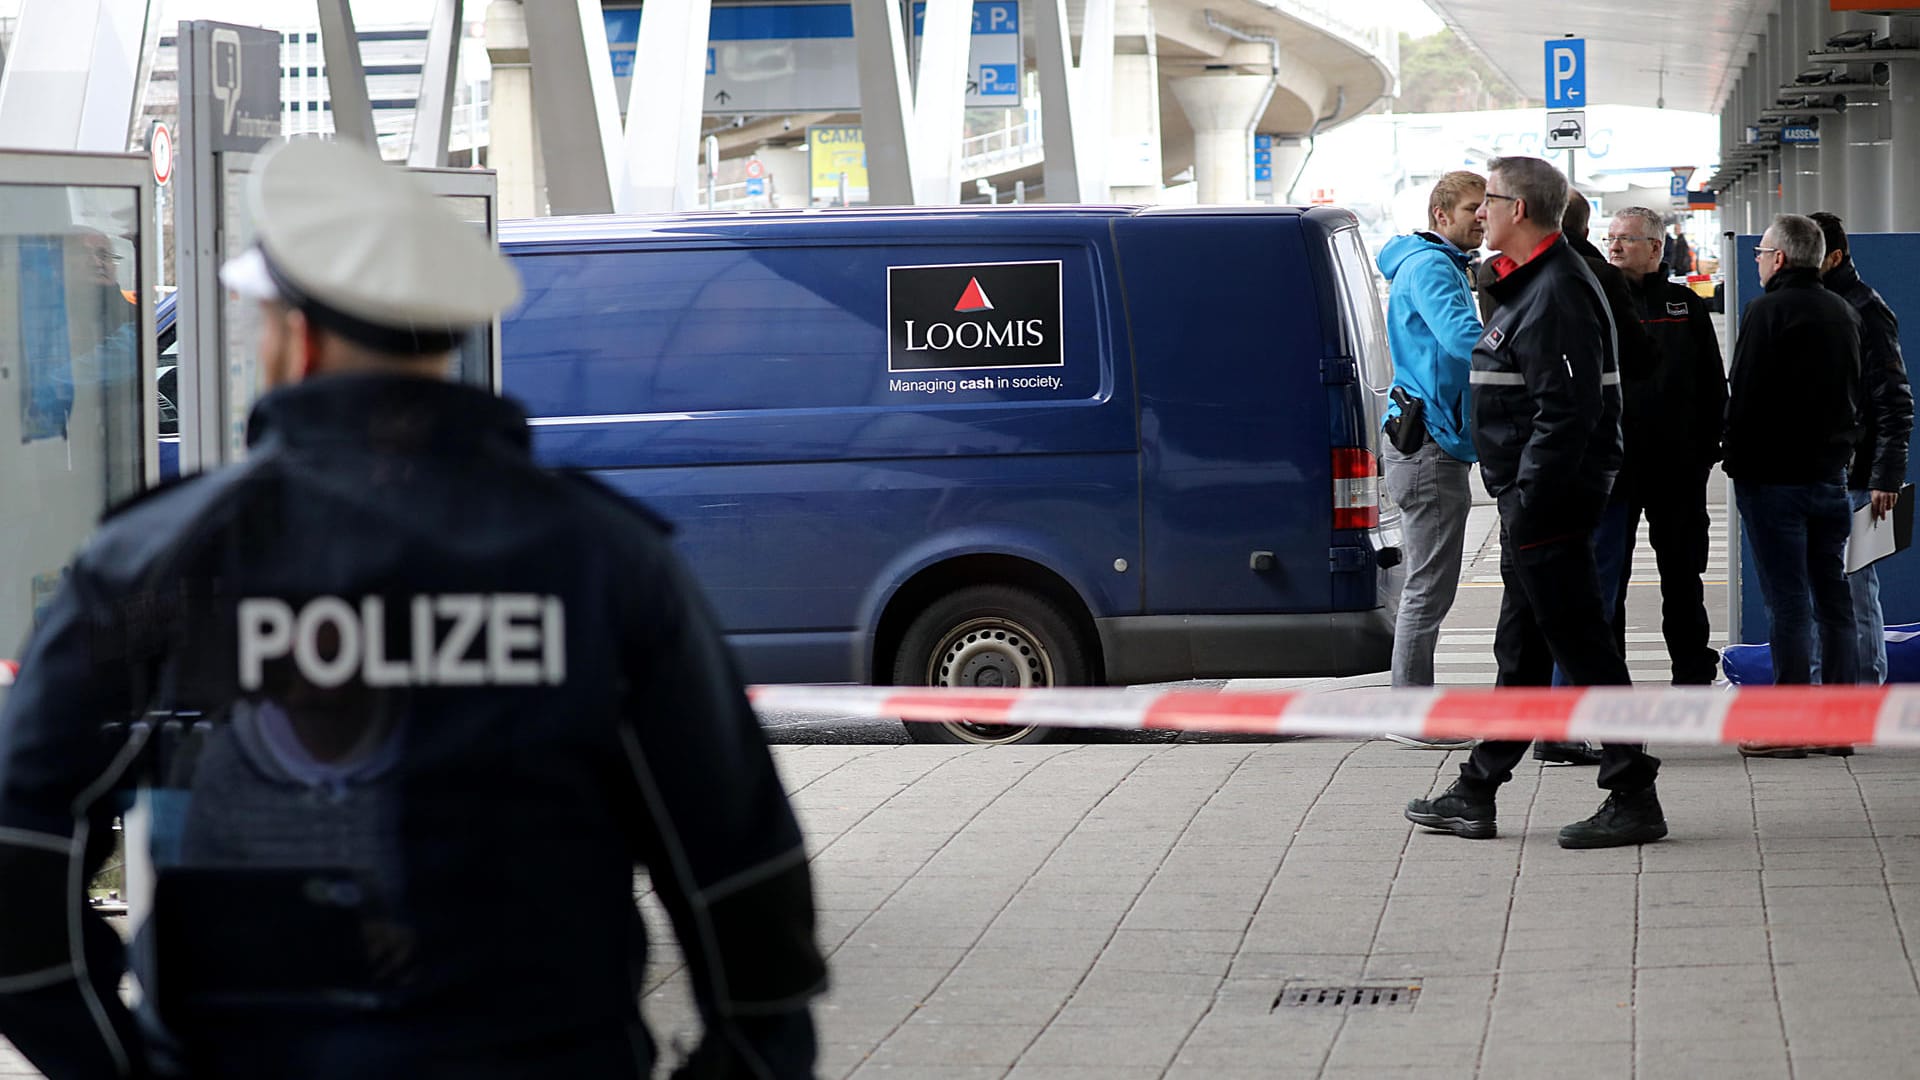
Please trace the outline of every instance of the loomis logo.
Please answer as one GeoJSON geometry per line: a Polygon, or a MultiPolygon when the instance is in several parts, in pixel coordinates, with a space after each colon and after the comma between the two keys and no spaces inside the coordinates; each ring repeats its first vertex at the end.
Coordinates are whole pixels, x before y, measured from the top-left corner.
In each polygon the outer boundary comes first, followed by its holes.
{"type": "Polygon", "coordinates": [[[970,279],[968,286],[953,310],[966,313],[985,310],[992,310],[993,306],[982,291],[977,278],[970,279]]]}
{"type": "Polygon", "coordinates": [[[1060,261],[890,267],[888,281],[889,372],[1056,366],[1063,364],[1060,261]]]}

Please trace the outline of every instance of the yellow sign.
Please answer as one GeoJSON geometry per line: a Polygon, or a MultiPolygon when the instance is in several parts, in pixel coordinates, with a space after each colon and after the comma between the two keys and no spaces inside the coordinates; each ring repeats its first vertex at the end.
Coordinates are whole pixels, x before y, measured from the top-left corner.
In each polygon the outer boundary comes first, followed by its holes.
{"type": "Polygon", "coordinates": [[[862,130],[859,126],[809,126],[808,140],[812,194],[813,199],[839,203],[843,176],[847,202],[866,202],[868,197],[868,178],[865,147],[862,130]]]}

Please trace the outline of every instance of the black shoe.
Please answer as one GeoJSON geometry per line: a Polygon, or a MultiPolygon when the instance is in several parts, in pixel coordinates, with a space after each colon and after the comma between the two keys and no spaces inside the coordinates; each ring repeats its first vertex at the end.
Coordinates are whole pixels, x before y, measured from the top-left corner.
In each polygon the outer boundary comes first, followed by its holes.
{"type": "Polygon", "coordinates": [[[1541,741],[1535,743],[1532,756],[1543,763],[1575,765],[1598,765],[1601,760],[1601,751],[1587,742],[1553,742],[1541,741]]]}
{"type": "Polygon", "coordinates": [[[1612,792],[1594,815],[1583,821],[1566,826],[1559,833],[1558,842],[1563,848],[1584,849],[1637,845],[1659,840],[1667,836],[1668,830],[1654,787],[1650,786],[1637,792],[1612,792]]]}
{"type": "Polygon", "coordinates": [[[1492,792],[1476,792],[1457,780],[1445,793],[1430,799],[1413,799],[1408,804],[1404,814],[1409,821],[1430,829],[1451,833],[1468,839],[1488,839],[1497,836],[1494,796],[1492,792]]]}

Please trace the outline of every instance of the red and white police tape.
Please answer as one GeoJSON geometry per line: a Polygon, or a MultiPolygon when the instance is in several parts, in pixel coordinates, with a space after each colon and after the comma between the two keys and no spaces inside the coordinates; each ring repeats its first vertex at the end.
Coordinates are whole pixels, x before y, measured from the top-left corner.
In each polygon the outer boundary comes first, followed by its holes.
{"type": "Polygon", "coordinates": [[[1879,687],[1616,687],[1545,689],[1354,689],[1335,692],[1166,690],[1152,691],[1099,688],[984,690],[782,685],[752,687],[749,694],[757,711],[839,718],[893,718],[922,722],[951,721],[1072,728],[1362,737],[1390,734],[1423,737],[1687,744],[1706,745],[1739,743],[1920,747],[1920,684],[1879,687]]]}
{"type": "MultiPolygon", "coordinates": [[[[1183,690],[1147,691],[1110,688],[1066,688],[987,690],[926,688],[775,685],[748,689],[756,711],[838,718],[899,719],[916,722],[964,721],[1022,726],[1247,734],[1370,737],[1390,734],[1425,737],[1688,744],[1706,745],[1738,743],[1920,747],[1920,684],[1873,687],[1613,687],[1545,689],[1353,689],[1334,692],[1183,690]]],[[[19,668],[15,661],[0,660],[0,686],[12,684],[19,668]]]]}

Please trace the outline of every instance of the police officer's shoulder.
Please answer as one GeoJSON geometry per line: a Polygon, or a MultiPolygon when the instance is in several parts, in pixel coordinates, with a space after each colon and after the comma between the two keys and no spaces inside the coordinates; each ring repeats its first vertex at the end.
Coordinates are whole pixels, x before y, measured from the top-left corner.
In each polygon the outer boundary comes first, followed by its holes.
{"type": "Polygon", "coordinates": [[[170,478],[112,504],[101,516],[99,526],[79,554],[82,560],[93,566],[135,575],[169,549],[230,494],[255,470],[245,465],[170,478]]]}
{"type": "Polygon", "coordinates": [[[645,505],[615,490],[596,477],[586,472],[569,469],[553,469],[550,473],[572,491],[582,496],[584,502],[600,511],[635,524],[642,525],[663,538],[671,536],[675,530],[671,523],[645,505]]]}

